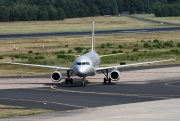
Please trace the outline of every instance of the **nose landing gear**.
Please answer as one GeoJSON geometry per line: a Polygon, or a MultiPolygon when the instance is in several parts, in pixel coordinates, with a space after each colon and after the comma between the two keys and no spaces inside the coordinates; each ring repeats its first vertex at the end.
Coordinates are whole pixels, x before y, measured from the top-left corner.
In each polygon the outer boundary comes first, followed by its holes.
{"type": "Polygon", "coordinates": [[[81,86],[84,87],[85,87],[85,77],[82,78],[81,86]]]}

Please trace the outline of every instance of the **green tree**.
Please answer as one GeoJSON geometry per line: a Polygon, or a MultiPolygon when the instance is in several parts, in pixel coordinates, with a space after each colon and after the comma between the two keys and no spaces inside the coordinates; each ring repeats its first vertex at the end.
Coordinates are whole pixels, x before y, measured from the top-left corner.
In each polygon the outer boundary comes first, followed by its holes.
{"type": "Polygon", "coordinates": [[[28,9],[27,14],[28,12],[29,20],[31,20],[35,21],[39,18],[37,18],[39,9],[38,6],[34,5],[33,6],[29,5],[28,4],[28,9]]]}
{"type": "Polygon", "coordinates": [[[123,11],[123,0],[117,0],[118,10],[118,11],[120,15],[123,11]]]}
{"type": "Polygon", "coordinates": [[[57,11],[58,11],[58,17],[60,20],[64,20],[66,18],[65,15],[64,11],[60,6],[57,11]]]}
{"type": "Polygon", "coordinates": [[[180,16],[180,4],[171,4],[173,5],[169,4],[171,5],[163,4],[162,5],[158,5],[155,9],[155,14],[157,17],[161,17],[174,16],[180,16]]]}
{"type": "Polygon", "coordinates": [[[131,5],[130,12],[131,14],[140,13],[144,12],[144,9],[143,2],[139,0],[132,0],[131,5]]]}
{"type": "Polygon", "coordinates": [[[161,7],[162,15],[163,17],[167,17],[169,14],[169,10],[167,5],[162,5],[161,7]]]}
{"type": "Polygon", "coordinates": [[[155,12],[155,16],[158,17],[162,17],[163,16],[162,11],[160,6],[157,6],[154,11],[155,12]]]}
{"type": "Polygon", "coordinates": [[[54,5],[55,3],[55,1],[53,0],[34,0],[35,4],[39,6],[43,6],[54,5]]]}
{"type": "Polygon", "coordinates": [[[105,15],[117,15],[118,13],[122,13],[122,11],[130,12],[131,14],[138,13],[152,13],[154,12],[156,16],[160,17],[165,16],[180,16],[180,0],[0,0],[0,3],[1,21],[14,21],[41,20],[54,20],[59,19],[63,20],[65,18],[84,17],[88,16],[105,15]]]}
{"type": "Polygon", "coordinates": [[[0,5],[7,6],[12,6],[13,5],[13,1],[11,0],[0,0],[0,5]]]}
{"type": "Polygon", "coordinates": [[[57,20],[58,18],[58,13],[57,9],[52,6],[51,4],[48,8],[49,20],[57,20]]]}
{"type": "Polygon", "coordinates": [[[38,10],[37,17],[38,20],[48,20],[49,18],[48,10],[47,10],[46,6],[40,6],[38,10]]]}
{"type": "Polygon", "coordinates": [[[77,17],[87,17],[89,12],[88,9],[88,8],[85,4],[81,3],[78,5],[77,13],[77,17]]]}
{"type": "Polygon", "coordinates": [[[22,21],[26,21],[30,20],[29,17],[28,12],[29,10],[27,5],[23,3],[18,3],[17,6],[19,10],[20,14],[20,18],[18,18],[22,21]]]}
{"type": "Polygon", "coordinates": [[[81,4],[79,3],[81,2],[75,1],[68,1],[67,5],[70,13],[69,12],[69,17],[72,18],[76,17],[77,13],[76,15],[76,10],[78,9],[77,5],[78,7],[77,3],[81,4]]]}
{"type": "Polygon", "coordinates": [[[131,1],[127,0],[124,0],[123,6],[123,10],[126,11],[130,11],[131,5],[131,1]]]}
{"type": "Polygon", "coordinates": [[[180,16],[180,3],[178,4],[173,4],[169,6],[169,16],[180,16]]]}
{"type": "Polygon", "coordinates": [[[150,0],[143,0],[145,1],[141,1],[143,2],[144,10],[145,13],[153,13],[153,8],[152,8],[150,0]]]}
{"type": "Polygon", "coordinates": [[[10,15],[9,20],[12,21],[19,21],[20,19],[21,14],[18,6],[16,5],[18,4],[14,4],[11,8],[10,6],[10,15]]]}
{"type": "Polygon", "coordinates": [[[0,21],[8,21],[9,19],[9,12],[8,8],[7,8],[4,6],[0,6],[0,21]]]}
{"type": "Polygon", "coordinates": [[[94,16],[99,15],[99,11],[97,6],[91,1],[93,0],[83,0],[83,2],[88,8],[88,16],[94,16]]]}
{"type": "Polygon", "coordinates": [[[111,0],[110,4],[111,2],[110,7],[111,15],[117,15],[118,13],[118,5],[116,0],[111,0]]]}

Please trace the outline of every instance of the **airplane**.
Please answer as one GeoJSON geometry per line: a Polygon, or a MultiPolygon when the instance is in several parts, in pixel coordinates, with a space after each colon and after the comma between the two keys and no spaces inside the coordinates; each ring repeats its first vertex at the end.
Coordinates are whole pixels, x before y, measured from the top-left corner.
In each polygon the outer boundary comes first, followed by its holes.
{"type": "MultiPolygon", "coordinates": [[[[54,82],[60,82],[62,78],[62,74],[61,74],[60,70],[66,70],[67,72],[67,78],[65,79],[65,83],[68,84],[68,83],[73,84],[73,79],[71,78],[72,74],[74,74],[79,77],[82,78],[82,82],[81,83],[82,87],[85,87],[85,83],[86,77],[90,76],[94,76],[99,72],[103,73],[105,77],[104,78],[104,83],[110,83],[113,81],[118,81],[120,78],[120,72],[118,69],[118,68],[134,66],[146,64],[156,63],[161,62],[165,62],[174,60],[176,59],[163,60],[157,61],[145,62],[130,64],[125,64],[121,65],[104,67],[100,67],[101,59],[101,57],[103,57],[108,56],[108,55],[101,56],[96,52],[95,53],[94,46],[94,22],[93,20],[92,29],[92,37],[91,48],[90,52],[84,54],[80,56],[75,59],[72,67],[71,68],[67,67],[53,66],[44,65],[32,64],[19,63],[9,62],[5,62],[8,64],[22,65],[27,66],[41,67],[48,68],[52,68],[56,70],[51,74],[51,80],[54,82]]],[[[111,56],[115,54],[110,54],[109,56],[111,56]]]]}

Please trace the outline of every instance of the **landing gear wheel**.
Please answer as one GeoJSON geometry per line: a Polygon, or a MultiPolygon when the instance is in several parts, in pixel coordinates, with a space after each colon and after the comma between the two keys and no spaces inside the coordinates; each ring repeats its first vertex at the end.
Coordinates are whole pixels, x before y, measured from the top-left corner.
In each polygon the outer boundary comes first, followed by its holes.
{"type": "Polygon", "coordinates": [[[111,83],[111,79],[110,77],[108,81],[109,83],[110,85],[111,83]]]}
{"type": "Polygon", "coordinates": [[[74,79],[70,78],[70,84],[73,84],[73,80],[74,79]]]}
{"type": "Polygon", "coordinates": [[[106,84],[106,80],[107,81],[105,77],[104,79],[104,84],[106,84]]]}
{"type": "Polygon", "coordinates": [[[85,82],[83,80],[81,84],[83,88],[84,86],[85,88],[85,82]]]}
{"type": "Polygon", "coordinates": [[[68,84],[68,79],[66,77],[65,82],[65,84],[68,84]]]}

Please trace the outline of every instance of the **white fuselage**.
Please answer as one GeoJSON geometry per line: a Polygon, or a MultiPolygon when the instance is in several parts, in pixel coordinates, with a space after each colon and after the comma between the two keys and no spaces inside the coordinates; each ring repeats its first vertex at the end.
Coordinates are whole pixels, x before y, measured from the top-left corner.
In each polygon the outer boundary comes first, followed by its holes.
{"type": "Polygon", "coordinates": [[[96,52],[92,51],[93,52],[89,52],[75,59],[75,60],[73,64],[73,69],[75,74],[80,77],[86,77],[93,74],[94,73],[95,75],[95,68],[98,68],[100,64],[100,57],[96,52]]]}

